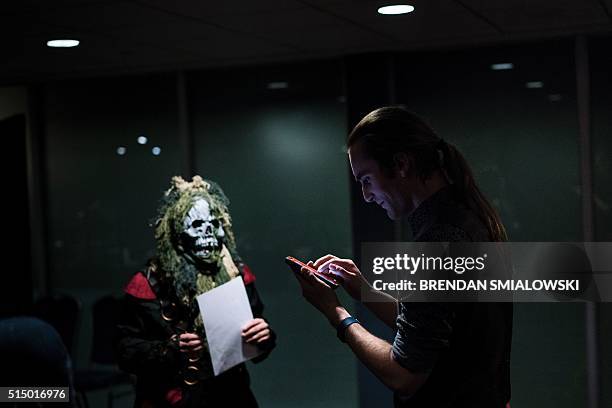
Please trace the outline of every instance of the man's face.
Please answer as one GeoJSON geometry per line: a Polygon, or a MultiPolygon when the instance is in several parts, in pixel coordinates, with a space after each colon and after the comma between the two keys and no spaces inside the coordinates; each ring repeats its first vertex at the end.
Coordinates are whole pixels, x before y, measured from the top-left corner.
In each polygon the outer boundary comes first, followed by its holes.
{"type": "Polygon", "coordinates": [[[363,196],[366,202],[373,202],[385,209],[389,218],[394,220],[398,219],[412,211],[414,209],[407,190],[406,184],[400,176],[398,171],[394,170],[394,174],[389,175],[384,172],[376,161],[368,157],[365,153],[361,142],[358,142],[349,148],[349,156],[352,172],[357,182],[361,184],[363,196]]]}
{"type": "Polygon", "coordinates": [[[221,222],[213,214],[207,201],[200,198],[195,201],[193,206],[187,214],[183,222],[182,242],[185,249],[191,256],[204,262],[212,262],[217,258],[222,246],[222,240],[225,235],[221,222]]]}

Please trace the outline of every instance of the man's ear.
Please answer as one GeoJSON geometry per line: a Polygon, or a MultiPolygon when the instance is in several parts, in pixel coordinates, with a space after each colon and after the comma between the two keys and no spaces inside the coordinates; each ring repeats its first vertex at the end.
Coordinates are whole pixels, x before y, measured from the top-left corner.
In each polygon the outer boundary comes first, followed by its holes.
{"type": "Polygon", "coordinates": [[[414,161],[412,156],[403,152],[398,152],[400,153],[395,153],[393,157],[395,174],[402,178],[408,177],[411,173],[414,166],[414,161]]]}

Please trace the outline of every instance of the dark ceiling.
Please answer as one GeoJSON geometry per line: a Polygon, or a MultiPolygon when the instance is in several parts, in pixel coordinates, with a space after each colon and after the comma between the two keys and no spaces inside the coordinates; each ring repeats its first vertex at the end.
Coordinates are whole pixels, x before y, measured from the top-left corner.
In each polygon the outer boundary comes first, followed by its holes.
{"type": "Polygon", "coordinates": [[[194,0],[19,0],[2,4],[0,15],[0,40],[3,49],[0,58],[0,83],[16,83],[68,77],[195,68],[323,58],[373,51],[401,50],[497,43],[581,34],[612,32],[612,0],[409,0],[404,2],[415,6],[414,13],[398,16],[383,16],[376,13],[377,8],[390,2],[365,0],[237,0],[231,2],[194,0]],[[46,41],[57,38],[74,38],[82,41],[79,47],[68,49],[54,49],[46,47],[46,41]]]}

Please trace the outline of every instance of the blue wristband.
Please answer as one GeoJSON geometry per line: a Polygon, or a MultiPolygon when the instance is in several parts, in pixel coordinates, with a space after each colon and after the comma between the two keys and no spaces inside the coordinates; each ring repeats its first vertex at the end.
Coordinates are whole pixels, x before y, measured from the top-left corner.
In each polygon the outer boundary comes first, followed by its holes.
{"type": "Polygon", "coordinates": [[[359,320],[354,317],[350,316],[341,321],[338,326],[337,329],[337,335],[339,339],[343,342],[346,342],[346,331],[349,326],[355,323],[359,323],[360,324],[359,320]]]}

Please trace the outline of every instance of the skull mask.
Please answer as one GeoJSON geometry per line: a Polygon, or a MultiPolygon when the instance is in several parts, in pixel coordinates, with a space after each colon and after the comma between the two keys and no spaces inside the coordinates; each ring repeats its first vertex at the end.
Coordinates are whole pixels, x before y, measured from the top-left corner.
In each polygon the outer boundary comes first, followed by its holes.
{"type": "Polygon", "coordinates": [[[195,260],[198,260],[205,263],[211,263],[216,262],[219,258],[222,246],[222,242],[225,235],[221,221],[213,215],[209,203],[205,200],[199,197],[194,203],[192,207],[187,214],[183,222],[183,231],[181,235],[181,241],[186,253],[195,260]]]}

